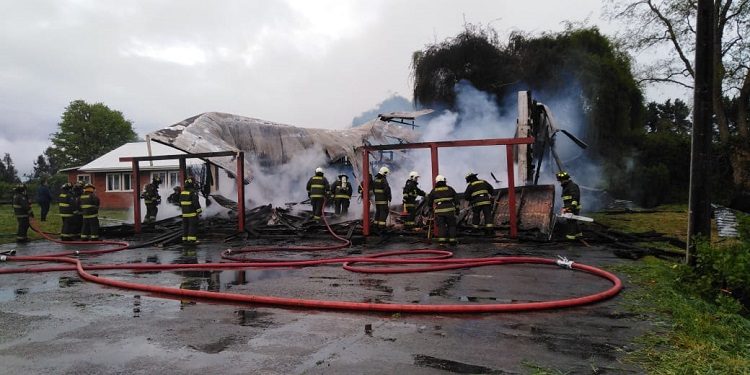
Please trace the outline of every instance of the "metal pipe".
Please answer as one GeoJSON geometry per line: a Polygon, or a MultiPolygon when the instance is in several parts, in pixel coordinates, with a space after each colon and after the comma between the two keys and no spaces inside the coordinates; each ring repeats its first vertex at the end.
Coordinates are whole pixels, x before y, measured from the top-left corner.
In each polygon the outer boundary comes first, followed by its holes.
{"type": "MultiPolygon", "coordinates": [[[[236,169],[238,196],[238,232],[245,232],[245,202],[244,179],[244,152],[239,151],[237,155],[237,171],[236,169]]],[[[218,181],[218,175],[217,178],[218,181]]]]}

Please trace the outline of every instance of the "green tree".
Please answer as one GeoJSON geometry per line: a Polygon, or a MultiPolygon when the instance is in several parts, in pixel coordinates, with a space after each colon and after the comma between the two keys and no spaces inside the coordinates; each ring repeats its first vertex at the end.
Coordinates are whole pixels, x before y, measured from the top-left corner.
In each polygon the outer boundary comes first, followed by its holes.
{"type": "Polygon", "coordinates": [[[15,167],[11,157],[9,153],[5,153],[4,156],[0,162],[0,181],[5,182],[9,184],[19,183],[20,181],[17,170],[15,167]]]}
{"type": "Polygon", "coordinates": [[[82,100],[77,100],[70,103],[62,115],[62,120],[58,125],[58,132],[54,133],[51,139],[53,147],[45,151],[50,159],[54,159],[58,165],[55,167],[64,168],[78,166],[85,164],[125,143],[137,140],[137,136],[130,121],[125,119],[120,111],[113,110],[101,103],[89,104],[82,100]]]}
{"type": "Polygon", "coordinates": [[[646,107],[646,121],[647,131],[651,133],[663,132],[667,132],[675,134],[685,135],[690,134],[692,123],[689,118],[691,111],[687,104],[678,98],[673,102],[669,99],[663,103],[649,102],[646,107]]]}

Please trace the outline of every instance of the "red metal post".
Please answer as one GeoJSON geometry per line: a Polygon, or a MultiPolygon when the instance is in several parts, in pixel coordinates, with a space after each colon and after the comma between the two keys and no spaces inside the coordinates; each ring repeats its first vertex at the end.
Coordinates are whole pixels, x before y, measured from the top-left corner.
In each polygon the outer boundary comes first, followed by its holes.
{"type": "Polygon", "coordinates": [[[245,228],[245,202],[244,179],[244,152],[240,151],[237,155],[237,169],[236,173],[237,179],[238,201],[238,232],[244,232],[245,228]]]}
{"type": "Polygon", "coordinates": [[[432,178],[431,182],[432,182],[433,189],[435,186],[435,180],[439,172],[438,150],[438,146],[434,144],[430,144],[431,158],[432,178]]]}
{"type": "Polygon", "coordinates": [[[184,157],[180,157],[182,158],[179,158],[179,177],[180,185],[183,185],[186,178],[186,160],[184,157]]]}
{"type": "Polygon", "coordinates": [[[363,235],[367,237],[370,233],[370,226],[369,219],[370,221],[369,204],[370,203],[369,196],[369,176],[370,172],[369,163],[369,150],[365,147],[363,147],[363,163],[362,174],[363,172],[362,181],[362,192],[363,214],[363,235]]]}
{"type": "Polygon", "coordinates": [[[508,178],[508,201],[510,225],[510,238],[517,238],[518,234],[516,208],[515,184],[514,180],[515,176],[514,166],[513,151],[512,145],[506,145],[507,170],[508,178]]]}
{"type": "Polygon", "coordinates": [[[134,206],[133,210],[134,214],[134,231],[136,234],[141,233],[141,221],[140,198],[140,178],[139,161],[132,161],[133,181],[131,181],[131,187],[133,190],[133,198],[134,206]]]}

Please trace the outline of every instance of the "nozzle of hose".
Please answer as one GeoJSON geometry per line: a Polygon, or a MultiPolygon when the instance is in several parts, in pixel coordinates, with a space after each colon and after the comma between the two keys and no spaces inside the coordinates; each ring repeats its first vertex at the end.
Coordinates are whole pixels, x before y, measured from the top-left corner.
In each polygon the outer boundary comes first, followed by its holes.
{"type": "Polygon", "coordinates": [[[568,260],[566,257],[558,255],[557,257],[556,264],[561,267],[571,269],[574,262],[572,260],[568,260]]]}

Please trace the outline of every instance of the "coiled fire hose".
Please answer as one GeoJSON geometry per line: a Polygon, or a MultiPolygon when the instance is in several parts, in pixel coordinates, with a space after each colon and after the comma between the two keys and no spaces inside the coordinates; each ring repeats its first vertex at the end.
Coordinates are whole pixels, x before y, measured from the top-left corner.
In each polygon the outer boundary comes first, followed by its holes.
{"type": "MultiPolygon", "coordinates": [[[[108,286],[180,298],[202,299],[227,303],[244,303],[285,307],[399,313],[474,313],[511,312],[552,309],[579,306],[604,300],[615,296],[622,288],[621,281],[613,274],[595,267],[573,262],[564,258],[554,259],[531,257],[506,257],[447,259],[454,254],[443,250],[423,249],[385,252],[366,256],[285,261],[264,259],[255,261],[230,255],[234,254],[267,251],[292,250],[329,250],[347,247],[349,243],[330,246],[298,247],[260,247],[226,251],[221,255],[235,262],[192,264],[104,264],[84,266],[81,261],[68,255],[95,254],[117,251],[127,248],[127,244],[113,241],[98,241],[102,243],[121,243],[124,248],[82,252],[72,252],[34,256],[0,256],[0,261],[40,261],[71,264],[67,266],[59,266],[0,269],[0,274],[7,274],[27,272],[51,272],[75,270],[82,279],[108,286]],[[480,304],[443,304],[439,305],[390,303],[372,303],[294,298],[192,290],[115,280],[91,274],[90,270],[130,270],[137,271],[242,269],[253,268],[303,267],[332,263],[341,263],[345,269],[353,272],[376,273],[401,273],[424,272],[495,265],[524,264],[553,265],[594,275],[610,281],[613,285],[605,290],[589,295],[571,298],[536,302],[480,304]],[[409,265],[422,264],[418,267],[386,268],[381,265],[409,265]],[[421,258],[390,258],[396,256],[426,255],[421,258]],[[354,266],[357,264],[368,264],[372,267],[354,266]]],[[[323,216],[328,231],[337,239],[347,241],[334,233],[323,216]]]]}

